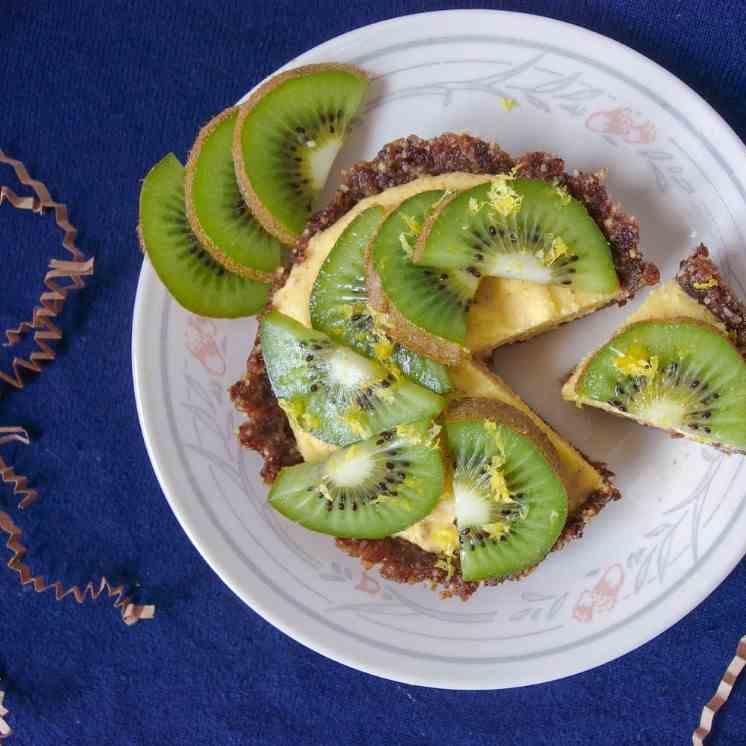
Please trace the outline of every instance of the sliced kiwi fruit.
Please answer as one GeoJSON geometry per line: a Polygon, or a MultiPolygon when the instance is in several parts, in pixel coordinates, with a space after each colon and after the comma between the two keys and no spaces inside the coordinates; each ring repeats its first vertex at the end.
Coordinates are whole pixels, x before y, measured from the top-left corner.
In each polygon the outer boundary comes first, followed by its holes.
{"type": "Polygon", "coordinates": [[[141,246],[159,277],[171,294],[185,309],[202,316],[220,318],[233,318],[254,315],[266,304],[271,286],[229,272],[203,248],[191,230],[185,213],[184,190],[184,168],[173,154],[168,154],[148,173],[141,187],[138,232],[141,246]]]}
{"type": "Polygon", "coordinates": [[[746,360],[727,337],[710,324],[688,319],[673,319],[664,321],[643,321],[632,324],[614,337],[591,357],[579,376],[575,391],[580,401],[597,402],[646,424],[687,435],[698,440],[746,451],[746,360]]]}
{"type": "Polygon", "coordinates": [[[367,91],[368,77],[363,71],[351,65],[333,64],[320,64],[302,67],[279,74],[260,86],[240,108],[234,135],[233,152],[236,174],[241,191],[252,212],[267,230],[285,244],[292,244],[300,234],[326,181],[333,162],[343,143],[351,121],[358,110],[367,91]]]}
{"type": "Polygon", "coordinates": [[[327,334],[336,341],[350,346],[365,356],[377,359],[387,367],[395,366],[410,379],[438,393],[446,393],[452,389],[447,370],[443,365],[420,355],[391,340],[377,319],[378,315],[370,307],[366,282],[365,263],[366,248],[383,222],[385,212],[381,206],[373,206],[358,214],[341,234],[319,271],[310,299],[310,316],[313,327],[327,334]]]}
{"type": "Polygon", "coordinates": [[[422,420],[381,432],[373,437],[337,450],[323,462],[302,464],[282,469],[269,494],[269,503],[287,517],[313,530],[339,537],[377,539],[389,536],[410,526],[431,512],[444,489],[444,466],[437,436],[439,428],[429,420],[422,420]]]}
{"type": "Polygon", "coordinates": [[[468,311],[477,289],[479,279],[464,270],[438,270],[413,264],[412,258],[415,242],[428,215],[448,195],[443,190],[433,190],[420,193],[407,199],[387,217],[369,248],[368,281],[371,303],[376,309],[390,317],[389,334],[406,346],[447,365],[457,364],[465,355],[462,345],[466,336],[468,311]]]}
{"type": "Polygon", "coordinates": [[[291,420],[299,427],[325,442],[336,445],[345,445],[365,439],[390,428],[424,418],[438,416],[446,401],[440,396],[394,373],[376,361],[367,358],[347,347],[335,343],[327,335],[306,327],[277,311],[271,311],[260,322],[261,346],[269,380],[281,406],[291,420]]]}
{"type": "Polygon", "coordinates": [[[230,108],[213,118],[201,131],[190,153],[185,172],[185,199],[187,216],[192,230],[200,242],[220,264],[236,274],[265,282],[272,281],[272,272],[281,264],[284,248],[280,241],[265,230],[254,217],[244,201],[237,184],[232,155],[233,134],[238,113],[238,108],[230,108]]]}
{"type": "Polygon", "coordinates": [[[566,285],[588,293],[612,293],[618,290],[619,283],[608,241],[581,202],[573,198],[562,188],[543,181],[501,176],[453,196],[431,215],[418,238],[414,258],[418,264],[448,271],[467,270],[476,277],[487,276],[518,279],[545,284],[566,285]]]}
{"type": "Polygon", "coordinates": [[[546,436],[525,416],[513,408],[490,399],[469,398],[453,400],[446,413],[446,437],[454,464],[453,483],[456,520],[459,536],[461,569],[465,580],[474,581],[515,575],[539,563],[551,549],[565,525],[568,512],[568,497],[564,486],[557,473],[558,461],[556,453],[546,436]]]}

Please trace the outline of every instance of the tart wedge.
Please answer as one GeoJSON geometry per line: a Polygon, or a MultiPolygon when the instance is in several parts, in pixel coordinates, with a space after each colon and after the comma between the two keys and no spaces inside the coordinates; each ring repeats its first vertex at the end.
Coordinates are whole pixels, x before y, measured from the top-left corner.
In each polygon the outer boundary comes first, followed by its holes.
{"type": "Polygon", "coordinates": [[[746,360],[743,343],[746,339],[746,308],[727,285],[704,246],[700,246],[681,266],[676,278],[652,292],[636,313],[632,314],[608,342],[581,363],[563,388],[563,397],[578,404],[593,406],[684,437],[729,451],[746,453],[746,360]]]}

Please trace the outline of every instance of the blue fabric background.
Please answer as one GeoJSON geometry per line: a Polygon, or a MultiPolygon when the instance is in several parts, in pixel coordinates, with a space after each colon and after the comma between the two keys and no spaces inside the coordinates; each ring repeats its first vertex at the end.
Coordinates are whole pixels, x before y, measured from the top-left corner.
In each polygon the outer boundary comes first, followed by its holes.
{"type": "MultiPolygon", "coordinates": [[[[409,744],[685,744],[746,626],[746,564],[742,564],[704,604],[657,640],[605,667],[561,682],[519,690],[489,693],[442,692],[393,684],[337,665],[291,641],[243,605],[217,578],[187,540],[163,498],[147,458],[136,417],[130,370],[131,313],[141,260],[135,242],[139,179],[169,149],[184,157],[199,125],[281,64],[310,47],[357,26],[405,13],[485,4],[383,0],[352,3],[338,0],[98,2],[4,0],[0,8],[0,147],[24,161],[70,208],[84,249],[96,256],[97,274],[89,290],[66,310],[64,328],[75,331],[60,348],[61,358],[23,392],[0,391],[0,425],[25,424],[35,437],[32,447],[3,450],[3,454],[32,476],[44,499],[26,515],[13,514],[25,530],[35,569],[72,582],[103,574],[142,583],[143,598],[158,603],[157,620],[127,629],[105,601],[81,607],[21,589],[12,573],[0,569],[0,665],[17,744],[369,744],[405,742],[409,744]]],[[[525,0],[491,5],[553,16],[599,31],[639,50],[671,70],[711,102],[742,137],[746,136],[746,4],[737,0],[525,0]]],[[[25,316],[38,292],[47,256],[59,249],[51,221],[4,208],[0,213],[0,329],[25,316]]],[[[712,744],[746,744],[746,687],[741,683],[721,718],[712,744]]],[[[13,506],[8,490],[0,485],[0,509],[13,506]]]]}

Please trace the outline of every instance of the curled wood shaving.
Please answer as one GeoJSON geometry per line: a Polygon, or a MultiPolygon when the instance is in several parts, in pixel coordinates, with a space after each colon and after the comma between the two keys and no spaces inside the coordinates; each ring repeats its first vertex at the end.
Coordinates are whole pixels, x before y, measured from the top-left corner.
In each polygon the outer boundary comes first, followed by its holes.
{"type": "Polygon", "coordinates": [[[4,707],[4,700],[5,692],[0,689],[0,740],[4,739],[12,734],[12,730],[4,718],[9,714],[8,709],[4,707]]]}
{"type": "Polygon", "coordinates": [[[156,606],[133,604],[125,594],[126,590],[124,585],[112,586],[105,576],[98,583],[91,581],[83,586],[73,586],[66,589],[60,581],[47,582],[43,576],[39,575],[34,576],[29,566],[23,562],[28,550],[20,541],[22,532],[7,513],[0,511],[0,529],[8,535],[6,546],[13,554],[6,566],[18,574],[22,586],[30,585],[38,593],[53,591],[57,602],[71,595],[78,604],[82,604],[88,599],[95,600],[105,592],[113,601],[114,608],[119,609],[125,624],[132,625],[141,620],[154,618],[156,606]]]}
{"type": "Polygon", "coordinates": [[[70,258],[66,260],[51,259],[43,282],[47,289],[40,297],[40,305],[35,307],[30,321],[23,321],[18,327],[6,331],[6,346],[14,346],[28,331],[35,330],[33,338],[38,350],[33,351],[28,358],[17,357],[13,360],[11,374],[0,371],[0,379],[19,390],[24,386],[22,371],[37,373],[42,371],[42,364],[54,360],[55,354],[49,342],[61,340],[62,332],[52,321],[62,312],[69,291],[85,288],[84,278],[93,274],[95,260],[87,258],[76,245],[77,229],[70,223],[66,206],[53,200],[46,186],[41,182],[32,178],[23,163],[7,156],[0,148],[0,164],[5,164],[13,168],[19,181],[33,191],[33,196],[20,196],[7,186],[0,187],[0,206],[5,200],[15,208],[28,210],[41,215],[47,210],[53,210],[56,224],[63,233],[63,246],[70,258]]]}
{"type": "MultiPolygon", "coordinates": [[[[4,483],[12,485],[12,494],[21,496],[18,505],[19,510],[24,510],[38,500],[38,492],[28,487],[28,478],[19,474],[0,457],[0,478],[4,483]]],[[[19,427],[0,427],[0,446],[12,442],[19,442],[27,446],[30,441],[27,431],[19,427]]]]}
{"type": "Polygon", "coordinates": [[[693,746],[703,746],[705,739],[711,734],[714,718],[727,701],[738,678],[746,667],[746,635],[740,640],[737,650],[736,656],[731,662],[722,679],[714,696],[704,707],[698,728],[693,732],[693,746]]]}

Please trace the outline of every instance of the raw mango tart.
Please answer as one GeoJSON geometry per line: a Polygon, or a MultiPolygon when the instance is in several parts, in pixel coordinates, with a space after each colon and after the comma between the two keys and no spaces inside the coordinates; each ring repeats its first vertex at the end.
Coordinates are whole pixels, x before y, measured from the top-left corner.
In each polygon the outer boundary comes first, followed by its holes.
{"type": "MultiPolygon", "coordinates": [[[[496,347],[535,336],[613,304],[623,305],[641,289],[658,282],[658,270],[641,256],[638,222],[609,197],[604,174],[567,173],[562,159],[536,151],[515,159],[495,145],[464,134],[445,134],[428,141],[412,136],[387,144],[372,161],[357,163],[345,172],[330,205],[314,213],[316,202],[367,93],[367,74],[350,65],[324,64],[290,70],[265,82],[242,105],[224,110],[200,131],[185,167],[168,154],[144,179],[140,203],[139,239],[161,280],[178,302],[196,314],[226,318],[260,314],[259,331],[243,378],[231,388],[231,398],[248,419],[239,429],[239,442],[264,456],[263,477],[270,483],[269,504],[291,521],[336,538],[337,546],[394,581],[428,582],[445,596],[468,598],[479,587],[526,576],[553,550],[576,538],[607,503],[619,497],[607,467],[589,460],[540,418],[483,362],[496,347]]],[[[702,248],[683,264],[677,279],[654,291],[607,344],[584,359],[563,389],[564,397],[732,451],[746,451],[745,313],[702,248]]]]}
{"type": "MultiPolygon", "coordinates": [[[[543,154],[529,154],[516,162],[496,146],[462,135],[445,135],[428,142],[413,137],[390,144],[371,162],[352,166],[330,206],[313,216],[294,250],[294,261],[274,293],[262,328],[278,319],[326,334],[330,339],[382,367],[376,386],[388,379],[392,389],[401,379],[446,398],[436,416],[438,449],[446,474],[443,490],[426,514],[383,537],[369,518],[387,509],[387,501],[404,499],[411,480],[407,467],[390,461],[392,472],[354,460],[359,479],[342,487],[329,476],[305,503],[312,515],[327,514],[332,528],[344,524],[346,529],[315,529],[336,535],[339,547],[370,565],[378,564],[385,577],[406,582],[427,581],[440,587],[442,594],[468,598],[478,586],[524,575],[550,551],[581,535],[588,521],[618,494],[604,465],[591,463],[543,421],[478,358],[503,341],[527,337],[613,302],[625,300],[658,275],[639,255],[636,222],[610,201],[599,176],[565,177],[562,161],[543,154]],[[460,225],[480,219],[485,241],[504,217],[517,241],[493,249],[506,254],[507,275],[462,265],[434,267],[419,261],[418,248],[440,214],[470,191],[460,225]],[[536,298],[540,314],[510,318],[510,331],[473,350],[468,347],[474,326],[505,309],[506,288],[536,298]],[[540,230],[537,200],[544,196],[550,203],[541,214],[552,236],[530,242],[540,230]],[[591,248],[562,226],[564,221],[594,239],[591,248]],[[521,216],[517,190],[525,190],[525,207],[537,213],[521,216]],[[591,289],[569,276],[602,277],[591,289]],[[529,177],[519,182],[520,169],[529,177]],[[362,504],[373,507],[363,515],[362,504]]],[[[231,389],[235,405],[250,417],[238,433],[243,444],[264,454],[266,479],[276,485],[291,463],[313,464],[317,474],[333,472],[340,452],[332,437],[314,432],[315,422],[302,419],[306,409],[289,409],[270,370],[286,356],[272,354],[262,332],[248,363],[247,375],[231,389]]],[[[357,418],[384,408],[365,394],[357,418]]],[[[357,440],[375,450],[388,447],[380,435],[364,439],[357,440]]],[[[288,516],[289,510],[273,486],[270,502],[288,516]]],[[[308,526],[310,517],[293,513],[292,518],[308,526]]],[[[315,395],[329,396],[321,381],[315,395]]],[[[486,322],[481,338],[495,333],[486,322]]],[[[416,511],[416,503],[409,498],[407,510],[416,511]]]]}

